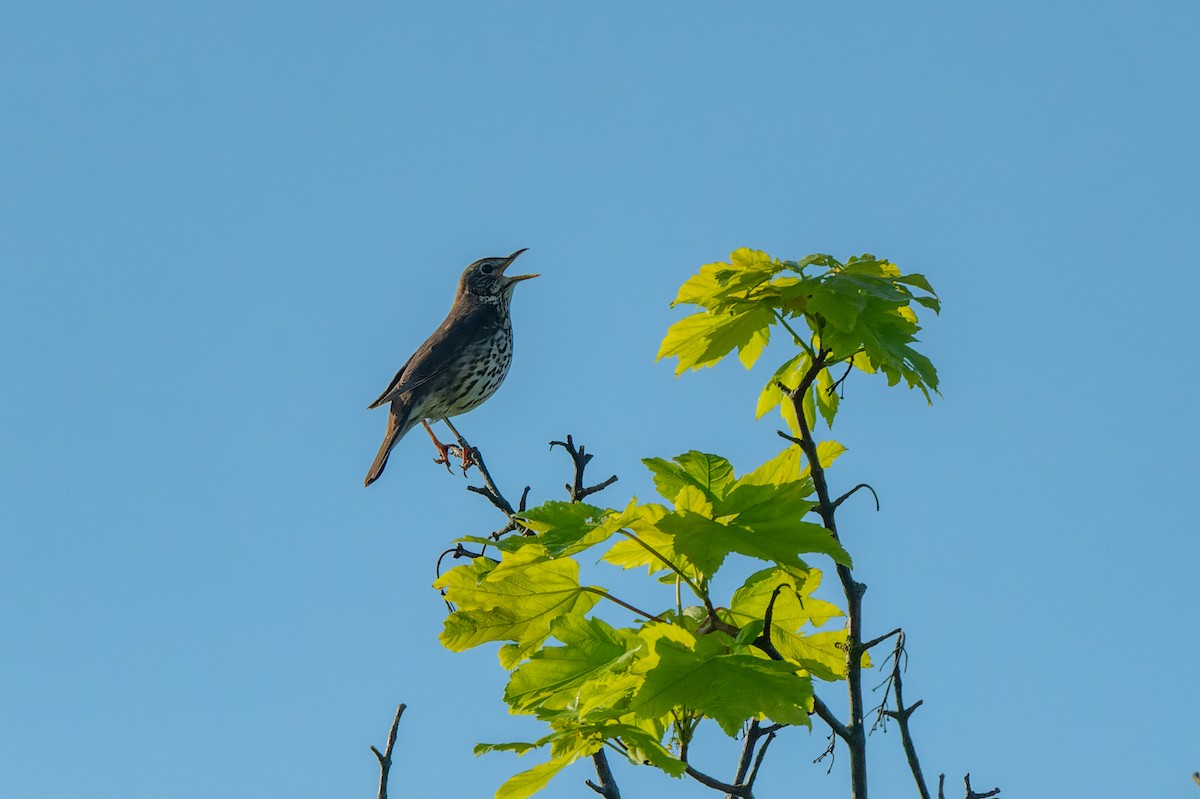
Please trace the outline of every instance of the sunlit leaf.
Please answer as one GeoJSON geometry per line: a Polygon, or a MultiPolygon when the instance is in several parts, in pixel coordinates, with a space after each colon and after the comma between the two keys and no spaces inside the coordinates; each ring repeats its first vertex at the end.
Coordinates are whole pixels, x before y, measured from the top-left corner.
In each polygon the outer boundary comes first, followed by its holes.
{"type": "Polygon", "coordinates": [[[675,502],[682,487],[692,486],[700,490],[711,501],[719,500],[734,479],[734,470],[729,461],[722,457],[693,450],[675,457],[671,462],[661,458],[648,458],[641,461],[653,472],[656,488],[663,497],[675,502]]]}
{"type": "Polygon", "coordinates": [[[812,705],[811,681],[795,673],[797,665],[769,660],[746,654],[721,654],[699,653],[679,643],[663,640],[655,646],[660,661],[646,675],[645,683],[633,698],[631,707],[639,713],[652,716],[665,714],[675,707],[684,706],[700,712],[714,719],[729,736],[736,735],[744,723],[753,718],[767,718],[784,724],[807,725],[812,705]]]}
{"type": "Polygon", "coordinates": [[[561,709],[575,703],[584,689],[620,676],[618,662],[627,656],[629,648],[628,632],[624,635],[599,619],[568,615],[552,620],[549,633],[564,646],[543,646],[514,672],[505,690],[505,701],[519,711],[535,705],[552,709],[561,709]]]}
{"type": "MultiPolygon", "coordinates": [[[[827,469],[843,454],[848,450],[843,445],[836,441],[830,440],[822,441],[817,444],[817,453],[818,461],[823,469],[827,469]]],[[[806,464],[801,471],[802,477],[808,477],[810,473],[810,467],[806,464]]]]}
{"type": "Polygon", "coordinates": [[[743,476],[737,481],[739,485],[779,485],[783,483],[795,481],[800,477],[800,473],[803,462],[803,453],[798,445],[790,445],[780,453],[751,472],[743,476]]]}
{"type": "Polygon", "coordinates": [[[824,632],[816,632],[804,635],[789,632],[783,628],[773,633],[772,641],[776,648],[788,661],[798,664],[813,675],[823,680],[832,681],[842,680],[846,678],[847,667],[845,647],[847,638],[846,629],[824,632]]]}
{"type": "Polygon", "coordinates": [[[650,574],[669,570],[668,562],[673,563],[694,578],[699,576],[694,567],[675,550],[675,539],[673,535],[658,528],[657,522],[671,512],[661,505],[650,504],[638,506],[641,518],[629,526],[638,540],[627,538],[618,541],[602,556],[602,560],[627,569],[646,566],[650,574]]]}
{"type": "Polygon", "coordinates": [[[494,565],[482,572],[475,564],[451,569],[435,583],[435,587],[445,589],[447,600],[458,605],[458,610],[447,617],[440,639],[448,649],[459,651],[490,641],[510,641],[522,644],[542,641],[549,633],[551,621],[559,616],[586,613],[600,598],[581,587],[578,581],[578,564],[571,560],[542,560],[534,547],[528,547],[513,555],[514,562],[494,565]]]}
{"type": "Polygon", "coordinates": [[[817,408],[827,425],[831,428],[837,412],[840,398],[834,386],[835,382],[828,368],[821,370],[818,375],[815,396],[817,408]]]}
{"type": "Polygon", "coordinates": [[[738,355],[739,359],[746,369],[750,369],[758,359],[769,342],[770,336],[770,327],[763,327],[754,332],[745,344],[738,348],[738,355]]]}
{"type": "Polygon", "coordinates": [[[553,777],[577,758],[555,758],[547,762],[540,764],[528,770],[519,773],[510,778],[500,786],[495,795],[495,799],[524,799],[537,793],[543,789],[553,777]]]}
{"type": "MultiPolygon", "coordinates": [[[[548,501],[534,508],[521,512],[517,516],[529,528],[539,533],[535,541],[545,548],[551,557],[559,557],[581,551],[607,539],[619,528],[620,514],[581,502],[548,501]]],[[[529,540],[518,536],[512,536],[502,541],[502,548],[511,552],[520,548],[529,540]]]]}
{"type": "Polygon", "coordinates": [[[812,363],[806,353],[801,352],[781,365],[767,382],[759,396],[755,412],[755,417],[759,418],[782,402],[785,396],[781,385],[789,389],[795,388],[812,363]]]}
{"type": "Polygon", "coordinates": [[[731,598],[729,609],[735,624],[745,625],[754,620],[764,620],[768,606],[772,607],[772,625],[794,634],[807,624],[818,628],[833,618],[844,616],[844,612],[834,604],[810,596],[820,581],[820,571],[811,567],[805,572],[793,568],[773,567],[752,574],[731,598]],[[772,606],[771,597],[776,596],[772,606]]]}
{"type": "Polygon", "coordinates": [[[679,320],[670,327],[655,359],[674,356],[678,358],[676,374],[714,364],[734,349],[746,347],[756,335],[766,335],[762,332],[775,320],[770,309],[755,305],[750,305],[733,311],[697,313],[679,320]]]}

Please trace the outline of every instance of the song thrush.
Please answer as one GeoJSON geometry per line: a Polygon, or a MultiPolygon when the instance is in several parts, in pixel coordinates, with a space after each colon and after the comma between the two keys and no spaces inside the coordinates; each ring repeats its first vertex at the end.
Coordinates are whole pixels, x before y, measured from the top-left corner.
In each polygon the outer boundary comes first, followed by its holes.
{"type": "MultiPolygon", "coordinates": [[[[409,430],[428,419],[446,419],[470,411],[488,399],[502,383],[511,365],[513,346],[510,305],[516,283],[538,275],[505,276],[504,272],[525,249],[521,249],[506,257],[481,259],[468,266],[460,278],[454,302],[445,320],[398,372],[386,389],[368,408],[373,409],[390,402],[390,412],[385,437],[365,480],[368,486],[380,476],[394,447],[409,430]]],[[[444,462],[448,448],[433,438],[444,462]]],[[[464,464],[468,463],[469,453],[464,453],[464,464]]]]}

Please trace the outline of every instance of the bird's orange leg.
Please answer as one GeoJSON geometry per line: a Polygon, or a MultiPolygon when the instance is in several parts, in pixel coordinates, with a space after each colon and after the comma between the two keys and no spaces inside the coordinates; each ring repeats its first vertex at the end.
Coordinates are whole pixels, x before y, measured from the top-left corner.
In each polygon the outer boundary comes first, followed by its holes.
{"type": "Polygon", "coordinates": [[[452,472],[448,454],[451,449],[462,449],[456,445],[452,444],[447,445],[439,441],[426,420],[422,420],[422,424],[429,435],[440,456],[433,461],[437,464],[444,464],[448,472],[452,472]]]}
{"type": "Polygon", "coordinates": [[[476,451],[462,436],[448,419],[442,419],[455,436],[458,442],[458,446],[462,457],[461,466],[464,476],[472,465],[476,465],[475,456],[476,451]]]}

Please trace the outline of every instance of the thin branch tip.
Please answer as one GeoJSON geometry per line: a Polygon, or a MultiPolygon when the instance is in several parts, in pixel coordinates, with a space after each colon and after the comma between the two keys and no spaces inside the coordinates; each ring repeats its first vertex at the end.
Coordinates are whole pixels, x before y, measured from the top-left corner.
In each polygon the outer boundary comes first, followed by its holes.
{"type": "Polygon", "coordinates": [[[396,741],[400,720],[406,708],[406,703],[401,703],[398,707],[392,722],[383,754],[373,744],[369,747],[378,760],[380,771],[380,778],[377,799],[387,799],[387,792],[390,769],[392,765],[392,754],[396,741]]]}
{"type": "Polygon", "coordinates": [[[877,512],[879,512],[881,507],[879,498],[873,487],[865,483],[861,483],[856,486],[839,497],[833,504],[833,509],[836,510],[845,500],[849,498],[860,489],[865,488],[870,491],[874,498],[877,512]]]}

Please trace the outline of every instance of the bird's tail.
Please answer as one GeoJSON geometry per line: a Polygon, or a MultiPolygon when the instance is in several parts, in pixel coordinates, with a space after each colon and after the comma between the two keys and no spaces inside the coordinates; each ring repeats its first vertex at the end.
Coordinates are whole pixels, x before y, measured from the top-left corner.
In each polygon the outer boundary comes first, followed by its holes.
{"type": "Polygon", "coordinates": [[[410,409],[398,402],[393,402],[389,412],[388,424],[385,436],[378,452],[365,478],[364,486],[369,486],[381,475],[387,463],[390,452],[409,430],[419,421],[410,418],[410,409]]]}

